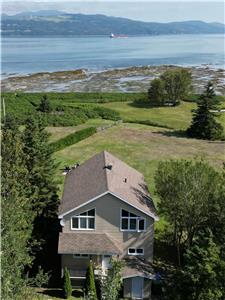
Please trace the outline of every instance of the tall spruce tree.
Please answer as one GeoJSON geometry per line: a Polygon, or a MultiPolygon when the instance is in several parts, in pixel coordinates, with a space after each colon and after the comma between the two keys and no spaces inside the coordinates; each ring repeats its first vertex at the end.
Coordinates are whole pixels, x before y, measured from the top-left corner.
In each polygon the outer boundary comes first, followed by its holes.
{"type": "Polygon", "coordinates": [[[31,264],[32,260],[29,243],[32,231],[32,224],[34,216],[28,196],[29,184],[28,177],[23,150],[23,145],[21,141],[21,134],[17,128],[12,124],[9,126],[5,126],[2,131],[2,169],[1,178],[2,182],[1,189],[1,203],[2,207],[1,230],[1,248],[2,252],[1,259],[1,269],[2,299],[18,299],[20,296],[26,284],[25,278],[25,268],[31,264]]]}
{"type": "Polygon", "coordinates": [[[204,92],[200,97],[197,110],[195,110],[192,121],[191,126],[187,130],[188,136],[195,138],[213,140],[220,139],[223,134],[223,129],[222,125],[218,123],[215,119],[215,113],[211,111],[217,109],[217,102],[215,96],[215,92],[212,83],[208,82],[204,92]]]}
{"type": "Polygon", "coordinates": [[[29,197],[32,204],[32,208],[35,213],[34,225],[32,235],[32,240],[36,242],[36,246],[33,246],[32,250],[35,257],[33,269],[33,273],[37,272],[39,265],[46,271],[52,270],[55,274],[55,268],[57,265],[56,257],[58,232],[59,228],[57,216],[57,212],[59,200],[57,194],[57,186],[54,179],[56,166],[52,157],[52,154],[48,142],[48,136],[40,120],[36,120],[30,117],[26,122],[23,134],[24,150],[26,157],[26,166],[29,172],[28,177],[30,188],[30,192],[29,197]]]}

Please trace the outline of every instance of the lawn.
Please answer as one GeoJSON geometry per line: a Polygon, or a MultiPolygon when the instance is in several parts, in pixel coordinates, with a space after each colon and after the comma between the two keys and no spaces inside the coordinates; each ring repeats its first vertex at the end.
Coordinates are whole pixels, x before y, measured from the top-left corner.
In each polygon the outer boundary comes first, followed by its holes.
{"type": "Polygon", "coordinates": [[[99,127],[103,127],[114,123],[114,121],[99,119],[90,119],[85,123],[77,126],[59,127],[52,127],[50,126],[46,128],[47,132],[51,133],[50,134],[50,138],[49,141],[52,142],[54,142],[58,140],[59,139],[63,138],[68,135],[82,129],[93,126],[99,128],[99,127]]]}
{"type": "Polygon", "coordinates": [[[59,164],[57,177],[61,191],[64,178],[60,169],[67,165],[72,165],[77,162],[81,163],[102,150],[107,150],[119,158],[144,174],[147,184],[156,204],[158,200],[155,193],[154,180],[154,175],[159,161],[169,159],[175,159],[201,157],[205,159],[212,165],[217,168],[222,168],[224,157],[224,142],[212,142],[185,138],[174,136],[172,131],[144,125],[124,123],[110,128],[106,130],[100,131],[92,136],[76,144],[59,151],[54,154],[56,160],[59,164]]]}
{"type": "MultiPolygon", "coordinates": [[[[175,129],[180,130],[184,130],[190,125],[192,117],[192,110],[196,108],[196,104],[189,102],[181,102],[180,106],[172,107],[135,107],[132,102],[111,102],[109,103],[101,104],[105,107],[110,108],[120,113],[120,115],[124,121],[136,121],[138,124],[138,121],[143,121],[147,120],[158,124],[162,126],[168,126],[175,129]]],[[[218,119],[222,123],[225,129],[225,113],[221,113],[218,119]]]]}

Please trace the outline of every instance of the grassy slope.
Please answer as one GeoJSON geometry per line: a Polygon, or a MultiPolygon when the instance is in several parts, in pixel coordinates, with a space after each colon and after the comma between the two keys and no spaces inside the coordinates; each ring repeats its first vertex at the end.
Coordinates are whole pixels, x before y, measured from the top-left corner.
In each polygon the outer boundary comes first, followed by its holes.
{"type": "MultiPolygon", "coordinates": [[[[186,129],[189,125],[191,121],[192,117],[192,110],[196,108],[196,104],[188,102],[182,102],[179,106],[173,107],[148,108],[138,107],[133,106],[132,102],[112,102],[110,103],[104,103],[104,107],[110,108],[114,110],[119,112],[122,118],[127,121],[144,120],[149,120],[155,122],[162,125],[166,125],[170,127],[178,130],[182,130],[186,129]]],[[[225,129],[225,113],[221,113],[219,118],[225,129]]]]}
{"type": "Polygon", "coordinates": [[[47,127],[46,129],[50,134],[50,142],[54,142],[72,133],[85,128],[93,126],[99,127],[112,124],[113,123],[114,123],[113,121],[100,119],[89,119],[85,124],[77,125],[79,126],[60,127],[47,127]]]}
{"type": "MultiPolygon", "coordinates": [[[[55,157],[60,166],[59,168],[65,165],[71,165],[77,162],[83,162],[95,154],[103,150],[107,150],[138,170],[144,174],[151,193],[154,195],[154,173],[157,167],[158,161],[173,158],[192,158],[197,156],[204,158],[216,167],[221,167],[224,159],[224,147],[225,143],[221,142],[212,142],[183,138],[174,136],[170,136],[170,131],[160,129],[155,127],[133,124],[121,124],[106,130],[99,132],[83,141],[55,153],[55,157]]],[[[62,171],[58,171],[58,178],[61,188],[64,177],[59,173],[62,171]]]]}

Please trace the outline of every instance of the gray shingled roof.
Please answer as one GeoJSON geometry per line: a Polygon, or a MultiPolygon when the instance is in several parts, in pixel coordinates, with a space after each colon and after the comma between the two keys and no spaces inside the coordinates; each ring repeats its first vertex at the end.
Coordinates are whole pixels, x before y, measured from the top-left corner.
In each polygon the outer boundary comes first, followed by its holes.
{"type": "Polygon", "coordinates": [[[154,270],[151,264],[151,263],[140,257],[132,256],[134,257],[131,257],[124,259],[125,265],[122,270],[122,278],[139,276],[149,278],[149,279],[153,278],[154,274],[154,270]]]}
{"type": "Polygon", "coordinates": [[[107,234],[103,233],[97,233],[93,232],[89,233],[81,233],[77,232],[77,233],[71,232],[73,233],[60,233],[59,237],[58,250],[58,254],[96,254],[100,255],[104,254],[113,255],[119,255],[121,252],[120,248],[107,234]]]}
{"type": "Polygon", "coordinates": [[[102,153],[97,154],[85,162],[75,169],[71,170],[66,176],[63,195],[59,211],[59,215],[63,214],[106,192],[110,192],[126,201],[146,213],[157,219],[157,214],[146,184],[143,175],[136,170],[106,151],[100,152],[102,153]],[[105,167],[112,164],[111,170],[105,167]]]}

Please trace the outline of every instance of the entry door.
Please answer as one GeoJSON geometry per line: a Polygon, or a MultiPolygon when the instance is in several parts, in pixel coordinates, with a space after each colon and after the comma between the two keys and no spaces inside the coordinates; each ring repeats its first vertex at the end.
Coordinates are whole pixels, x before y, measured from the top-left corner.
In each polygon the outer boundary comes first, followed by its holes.
{"type": "Polygon", "coordinates": [[[141,277],[133,277],[132,280],[132,298],[135,299],[142,299],[143,297],[143,278],[141,277]]]}
{"type": "Polygon", "coordinates": [[[102,268],[105,269],[109,269],[111,266],[110,262],[111,258],[111,256],[109,255],[103,255],[102,258],[102,268]]]}

